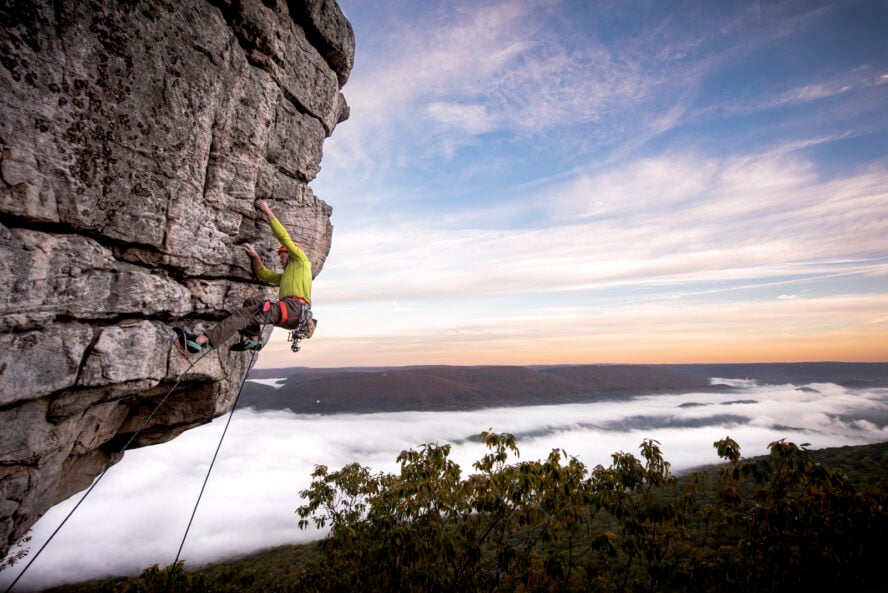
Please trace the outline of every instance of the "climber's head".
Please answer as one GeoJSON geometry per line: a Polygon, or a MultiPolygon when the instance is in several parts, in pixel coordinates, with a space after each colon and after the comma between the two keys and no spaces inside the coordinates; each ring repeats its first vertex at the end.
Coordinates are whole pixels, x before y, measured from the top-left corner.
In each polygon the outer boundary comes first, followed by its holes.
{"type": "Polygon", "coordinates": [[[281,265],[285,267],[289,263],[290,255],[286,247],[281,245],[278,250],[278,254],[281,265]]]}

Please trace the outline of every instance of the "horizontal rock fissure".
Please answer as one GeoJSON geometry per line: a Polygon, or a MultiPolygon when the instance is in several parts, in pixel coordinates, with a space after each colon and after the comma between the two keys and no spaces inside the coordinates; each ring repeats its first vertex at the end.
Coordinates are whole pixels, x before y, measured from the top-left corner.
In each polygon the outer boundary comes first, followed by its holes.
{"type": "MultiPolygon", "coordinates": [[[[20,215],[4,213],[4,219],[2,225],[9,229],[20,229],[56,235],[79,237],[91,240],[108,249],[134,249],[155,250],[156,246],[145,244],[128,241],[120,241],[87,228],[75,227],[68,223],[45,221],[36,221],[20,215]]],[[[140,263],[121,260],[134,265],[140,265],[140,263]]],[[[156,269],[155,266],[143,265],[147,268],[156,269]]]]}
{"type": "MultiPolygon", "coordinates": [[[[332,131],[321,117],[311,111],[295,96],[285,88],[278,84],[277,85],[281,92],[283,97],[295,108],[298,113],[312,118],[319,122],[324,129],[328,137],[332,131]]],[[[271,75],[273,75],[263,63],[250,56],[246,51],[246,47],[242,45],[242,49],[244,49],[247,61],[253,66],[271,75]]]]}
{"type": "Polygon", "coordinates": [[[276,165],[276,170],[280,173],[296,181],[304,183],[308,183],[310,181],[305,175],[298,172],[294,172],[280,165],[276,165]]]}
{"type": "Polygon", "coordinates": [[[95,328],[102,329],[119,325],[129,322],[152,321],[172,326],[181,325],[186,322],[190,324],[203,321],[208,322],[218,321],[226,316],[226,312],[220,312],[216,314],[208,314],[180,316],[170,315],[152,315],[135,313],[121,314],[105,318],[85,318],[60,315],[54,318],[55,322],[62,323],[78,322],[87,324],[95,328]]]}
{"type": "MultiPolygon", "coordinates": [[[[187,268],[170,264],[160,268],[156,265],[131,258],[120,257],[128,250],[144,250],[154,252],[155,246],[140,243],[116,240],[105,235],[83,231],[89,229],[81,229],[72,227],[66,223],[62,223],[43,221],[32,221],[22,216],[4,213],[4,219],[2,225],[11,230],[26,230],[60,236],[80,237],[91,240],[108,249],[115,255],[114,259],[119,263],[154,271],[160,270],[169,278],[183,284],[187,281],[226,281],[244,284],[254,284],[245,282],[243,277],[223,274],[200,274],[192,275],[187,273],[187,268]]],[[[292,178],[296,178],[284,169],[276,169],[292,178]]],[[[245,264],[242,268],[245,273],[250,272],[245,264]]]]}
{"type": "Polygon", "coordinates": [[[324,129],[328,137],[332,133],[331,129],[321,117],[315,114],[308,109],[290,92],[285,88],[279,86],[282,94],[286,100],[290,102],[299,113],[310,117],[318,121],[324,129]]]}
{"type": "MultiPolygon", "coordinates": [[[[39,461],[35,458],[32,459],[4,460],[0,459],[0,467],[13,467],[32,468],[36,468],[40,466],[39,461]]],[[[5,407],[0,407],[1,412],[5,407]]]]}
{"type": "MultiPolygon", "coordinates": [[[[166,323],[184,319],[210,320],[223,318],[226,314],[223,310],[217,313],[179,315],[173,314],[166,315],[158,314],[144,314],[136,311],[121,313],[108,313],[105,317],[98,314],[91,316],[77,316],[66,314],[57,314],[52,317],[52,321],[56,323],[70,323],[75,322],[103,328],[120,324],[129,320],[140,321],[157,321],[166,323]]],[[[51,311],[56,309],[57,305],[47,305],[41,308],[30,307],[18,309],[12,308],[0,313],[0,318],[7,317],[29,312],[51,311]]],[[[36,325],[32,328],[24,327],[12,331],[11,333],[23,333],[42,329],[42,325],[36,325]]]]}
{"type": "MultiPolygon", "coordinates": [[[[240,277],[225,275],[207,274],[189,275],[182,272],[177,268],[170,268],[166,270],[169,273],[169,277],[183,285],[187,282],[192,281],[201,281],[214,282],[223,281],[232,283],[237,285],[254,286],[259,286],[258,282],[246,282],[244,277],[240,277]]],[[[240,250],[240,245],[236,247],[240,250]]]]}

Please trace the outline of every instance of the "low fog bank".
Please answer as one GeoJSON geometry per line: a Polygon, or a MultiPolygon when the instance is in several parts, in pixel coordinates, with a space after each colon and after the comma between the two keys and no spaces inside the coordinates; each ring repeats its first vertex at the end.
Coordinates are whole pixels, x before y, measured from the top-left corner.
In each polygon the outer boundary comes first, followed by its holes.
{"type": "MultiPolygon", "coordinates": [[[[828,383],[760,387],[748,381],[729,393],[693,393],[636,397],[625,401],[489,409],[458,412],[402,412],[319,416],[237,409],[182,554],[190,567],[277,545],[318,539],[322,533],[298,530],[295,510],[301,503],[299,492],[310,484],[310,474],[317,463],[336,469],[355,461],[379,471],[395,471],[398,452],[429,442],[452,444],[452,457],[467,475],[472,463],[485,453],[477,435],[488,429],[516,434],[522,460],[542,459],[554,448],[561,448],[590,467],[609,464],[614,451],[637,453],[644,438],[657,439],[676,473],[719,461],[711,443],[728,435],[737,440],[745,457],[766,453],[769,442],[783,438],[815,449],[888,441],[888,389],[854,390],[828,383]]],[[[134,574],[155,563],[163,566],[172,563],[225,423],[225,417],[162,445],[130,451],[122,462],[112,468],[17,585],[15,591],[37,590],[63,583],[111,575],[134,574]]],[[[32,554],[44,542],[83,494],[79,494],[48,512],[32,529],[32,554]]],[[[7,587],[22,565],[0,574],[0,586],[7,587]]]]}

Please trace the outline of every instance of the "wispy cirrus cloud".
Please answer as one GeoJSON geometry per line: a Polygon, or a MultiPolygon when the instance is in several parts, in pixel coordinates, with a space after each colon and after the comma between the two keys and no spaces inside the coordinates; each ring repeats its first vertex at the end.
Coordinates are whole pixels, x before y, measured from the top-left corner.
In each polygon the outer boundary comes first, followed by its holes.
{"type": "Polygon", "coordinates": [[[468,134],[482,133],[492,129],[491,118],[485,105],[441,102],[435,102],[428,105],[427,112],[430,117],[449,127],[461,129],[468,134]]]}
{"type": "Polygon", "coordinates": [[[802,103],[831,98],[854,92],[868,89],[882,84],[882,77],[871,65],[861,65],[850,70],[813,81],[806,81],[799,85],[778,93],[758,108],[764,108],[802,103]]]}
{"type": "Polygon", "coordinates": [[[792,153],[779,156],[769,153],[717,160],[687,153],[644,159],[594,174],[584,174],[507,205],[512,217],[519,209],[533,214],[534,227],[502,227],[488,210],[486,220],[479,220],[468,211],[468,220],[462,222],[456,212],[450,224],[434,218],[366,225],[337,240],[337,257],[328,264],[338,277],[331,288],[336,300],[364,299],[460,293],[475,294],[628,284],[688,283],[737,278],[771,278],[784,274],[798,274],[800,265],[843,262],[878,260],[888,253],[888,223],[882,215],[888,196],[888,172],[878,168],[862,170],[856,175],[834,180],[822,180],[813,164],[792,153]],[[527,276],[535,279],[534,286],[527,286],[527,276]],[[353,280],[361,274],[360,288],[353,280]]]}
{"type": "Polygon", "coordinates": [[[493,174],[504,177],[519,171],[545,177],[587,154],[603,164],[619,163],[675,129],[726,114],[764,110],[808,96],[827,95],[852,83],[812,79],[791,81],[795,88],[762,87],[752,96],[723,95],[715,107],[701,91],[709,77],[757,53],[832,9],[827,4],[802,6],[792,2],[769,6],[752,6],[727,12],[690,4],[681,12],[654,9],[628,11],[616,5],[594,5],[583,9],[587,20],[572,21],[565,3],[555,0],[473,4],[453,1],[435,4],[422,13],[378,6],[386,25],[358,53],[358,65],[345,91],[353,113],[328,142],[321,182],[326,196],[339,205],[364,204],[364,193],[376,194],[381,184],[388,186],[380,201],[394,202],[443,197],[442,160],[460,182],[493,174]],[[429,189],[403,180],[426,171],[440,186],[429,189]],[[481,163],[475,156],[458,159],[465,149],[485,153],[481,163]],[[546,145],[553,162],[540,164],[546,145]],[[498,133],[496,142],[484,144],[481,139],[498,133]],[[625,28],[621,35],[605,34],[611,28],[625,28]]]}
{"type": "Polygon", "coordinates": [[[531,134],[556,126],[594,121],[604,112],[644,96],[650,83],[638,74],[639,67],[601,44],[590,42],[580,48],[568,49],[551,26],[552,10],[561,3],[542,1],[538,2],[500,2],[462,10],[458,8],[436,12],[411,21],[393,21],[386,37],[394,41],[391,47],[379,47],[373,57],[359,65],[345,92],[352,109],[352,119],[335,138],[351,158],[362,155],[378,165],[407,138],[414,141],[426,135],[429,125],[437,134],[427,139],[452,143],[469,136],[500,130],[531,134]],[[477,125],[479,109],[484,111],[483,125],[477,125]],[[441,141],[440,136],[449,131],[453,138],[441,141]]]}
{"type": "MultiPolygon", "coordinates": [[[[400,364],[427,364],[430,360],[440,364],[559,364],[595,361],[628,362],[643,360],[649,362],[751,362],[797,360],[834,360],[840,351],[842,360],[883,361],[888,355],[888,346],[881,337],[888,331],[887,300],[883,292],[863,292],[831,296],[818,294],[818,279],[798,279],[764,287],[755,282],[717,286],[705,292],[679,289],[650,295],[644,289],[619,295],[594,287],[587,291],[575,286],[569,294],[544,293],[530,297],[502,295],[461,299],[456,294],[419,305],[417,301],[369,302],[358,310],[364,314],[357,320],[346,315],[347,304],[325,303],[321,316],[325,337],[299,352],[299,364],[326,366],[324,362],[334,356],[340,365],[384,365],[395,359],[400,364]],[[790,287],[797,293],[794,299],[781,298],[790,287]],[[437,314],[431,318],[422,310],[434,305],[437,314]]],[[[275,341],[284,339],[281,334],[263,351],[262,367],[281,367],[294,363],[282,340],[278,352],[275,341]]],[[[888,266],[882,265],[882,287],[888,266]]]]}

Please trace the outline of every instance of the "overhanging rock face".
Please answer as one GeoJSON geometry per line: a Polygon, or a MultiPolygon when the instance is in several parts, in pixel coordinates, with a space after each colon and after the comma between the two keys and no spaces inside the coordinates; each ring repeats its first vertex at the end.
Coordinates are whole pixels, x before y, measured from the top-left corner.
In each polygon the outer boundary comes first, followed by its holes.
{"type": "MultiPolygon", "coordinates": [[[[315,274],[321,271],[332,241],[331,210],[307,185],[319,171],[323,142],[349,113],[341,90],[353,65],[354,34],[334,0],[88,0],[69,2],[11,0],[0,7],[0,387],[0,550],[2,554],[52,505],[87,486],[108,465],[189,363],[171,348],[171,326],[213,323],[249,296],[275,293],[256,284],[241,243],[253,241],[270,265],[276,262],[269,226],[251,205],[256,198],[266,199],[311,258],[315,274]]],[[[132,446],[162,442],[229,410],[252,356],[221,349],[200,361],[132,446]]]]}

